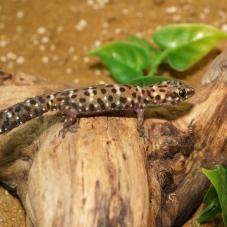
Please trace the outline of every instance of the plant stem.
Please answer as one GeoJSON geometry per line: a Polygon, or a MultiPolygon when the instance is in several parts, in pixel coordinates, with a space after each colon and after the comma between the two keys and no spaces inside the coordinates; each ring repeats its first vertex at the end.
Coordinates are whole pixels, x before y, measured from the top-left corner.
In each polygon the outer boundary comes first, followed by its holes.
{"type": "Polygon", "coordinates": [[[151,76],[157,73],[158,66],[162,63],[163,63],[167,55],[168,51],[169,50],[165,50],[162,52],[160,52],[154,60],[153,64],[152,62],[152,67],[150,71],[147,76],[151,76]]]}

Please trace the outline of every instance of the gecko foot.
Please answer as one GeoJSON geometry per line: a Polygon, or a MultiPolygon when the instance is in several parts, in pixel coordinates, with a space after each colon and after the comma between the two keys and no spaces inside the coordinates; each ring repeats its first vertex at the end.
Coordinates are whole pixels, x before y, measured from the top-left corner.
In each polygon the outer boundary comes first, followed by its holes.
{"type": "Polygon", "coordinates": [[[63,127],[60,131],[59,129],[59,136],[62,136],[62,138],[65,138],[66,133],[69,132],[74,133],[78,131],[79,127],[79,124],[78,126],[76,122],[75,124],[68,127],[64,127],[63,125],[63,127]]]}
{"type": "Polygon", "coordinates": [[[80,126],[79,125],[79,119],[76,119],[76,122],[72,123],[74,124],[69,125],[65,123],[64,123],[63,127],[59,132],[59,136],[62,136],[62,138],[65,138],[66,133],[69,132],[73,133],[77,132],[80,126]]]}
{"type": "Polygon", "coordinates": [[[64,122],[63,127],[59,132],[59,136],[63,136],[61,137],[64,138],[67,132],[76,133],[80,126],[79,125],[79,120],[81,119],[77,118],[77,113],[74,109],[70,109],[70,110],[63,112],[64,113],[66,117],[64,122]]]}
{"type": "Polygon", "coordinates": [[[144,137],[145,133],[145,132],[143,124],[144,118],[144,109],[140,109],[142,108],[136,110],[137,116],[137,129],[139,133],[140,138],[141,137],[144,137]]]}
{"type": "Polygon", "coordinates": [[[137,129],[140,137],[144,137],[145,135],[145,130],[143,126],[141,127],[142,126],[138,126],[137,129]]]}

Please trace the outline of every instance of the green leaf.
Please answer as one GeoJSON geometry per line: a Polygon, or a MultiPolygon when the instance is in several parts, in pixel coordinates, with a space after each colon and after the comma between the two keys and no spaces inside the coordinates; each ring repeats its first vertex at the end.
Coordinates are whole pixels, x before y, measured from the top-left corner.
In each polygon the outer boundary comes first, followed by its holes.
{"type": "Polygon", "coordinates": [[[151,75],[155,74],[160,63],[161,64],[163,61],[164,60],[159,57],[161,57],[163,53],[159,50],[154,48],[150,43],[143,39],[133,35],[129,35],[131,36],[128,36],[128,41],[130,41],[138,45],[139,45],[144,48],[144,49],[150,57],[150,61],[151,71],[150,70],[149,75],[151,75]]]}
{"type": "Polygon", "coordinates": [[[210,187],[205,196],[203,201],[206,205],[206,206],[202,211],[197,219],[199,223],[202,223],[207,222],[213,219],[216,215],[216,214],[221,213],[221,208],[218,197],[217,193],[214,187],[215,186],[210,186],[210,187]]]}
{"type": "Polygon", "coordinates": [[[142,47],[143,49],[144,47],[144,50],[148,52],[149,56],[150,54],[152,58],[154,56],[158,53],[158,50],[153,47],[150,43],[143,39],[133,35],[129,35],[128,37],[128,41],[129,41],[142,47]]]}
{"type": "Polygon", "coordinates": [[[145,76],[139,77],[130,81],[130,84],[142,86],[144,86],[157,83],[163,81],[170,80],[172,79],[167,77],[161,76],[157,76],[154,75],[150,76],[145,76]]]}
{"type": "Polygon", "coordinates": [[[114,42],[92,50],[90,52],[91,55],[99,57],[107,66],[111,72],[113,76],[119,83],[128,84],[131,80],[143,75],[143,70],[148,66],[149,62],[149,56],[147,51],[141,46],[131,42],[120,41],[122,42],[114,42]]]}
{"type": "Polygon", "coordinates": [[[221,207],[222,215],[225,226],[227,226],[227,169],[223,169],[225,168],[222,166],[218,166],[217,168],[212,170],[204,169],[203,168],[203,172],[208,178],[211,182],[215,189],[217,193],[219,201],[221,207]]]}
{"type": "Polygon", "coordinates": [[[152,38],[155,44],[159,46],[161,50],[167,50],[168,52],[167,56],[166,56],[168,64],[173,68],[178,71],[182,71],[187,69],[197,62],[203,57],[212,49],[217,45],[217,43],[227,38],[227,34],[211,26],[200,24],[182,24],[178,25],[172,25],[164,27],[157,31],[152,38]]]}

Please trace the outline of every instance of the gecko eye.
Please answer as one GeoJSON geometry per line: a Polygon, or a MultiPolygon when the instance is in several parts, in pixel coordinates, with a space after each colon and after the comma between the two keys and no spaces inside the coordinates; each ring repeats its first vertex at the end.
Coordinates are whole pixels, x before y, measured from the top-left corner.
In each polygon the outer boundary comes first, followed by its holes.
{"type": "Polygon", "coordinates": [[[180,89],[178,94],[180,94],[178,95],[182,98],[185,98],[187,94],[186,90],[184,89],[180,89]]]}

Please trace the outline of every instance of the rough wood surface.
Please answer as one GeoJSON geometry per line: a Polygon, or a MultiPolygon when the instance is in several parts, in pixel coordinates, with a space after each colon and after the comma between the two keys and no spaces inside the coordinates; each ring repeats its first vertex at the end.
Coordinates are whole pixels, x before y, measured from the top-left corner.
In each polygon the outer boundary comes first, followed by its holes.
{"type": "MultiPolygon", "coordinates": [[[[28,225],[41,226],[128,226],[132,227],[159,226],[179,226],[189,217],[200,202],[208,186],[208,182],[201,172],[202,167],[210,168],[217,164],[227,164],[227,122],[227,85],[222,76],[225,71],[219,70],[218,80],[200,88],[190,102],[179,106],[166,109],[160,108],[147,111],[147,118],[145,122],[146,139],[139,137],[136,128],[136,119],[132,117],[106,116],[83,118],[78,133],[68,133],[64,139],[57,135],[62,126],[61,119],[55,114],[45,116],[39,119],[35,119],[5,135],[0,137],[0,180],[16,190],[26,210],[28,218],[28,225]]],[[[11,77],[2,79],[0,108],[4,108],[30,96],[63,87],[63,85],[51,85],[41,80],[23,76],[23,80],[19,80],[21,75],[11,75],[11,77]]],[[[225,51],[220,58],[227,60],[227,55],[225,51]]],[[[218,68],[219,61],[217,59],[214,67],[218,68]]]]}

